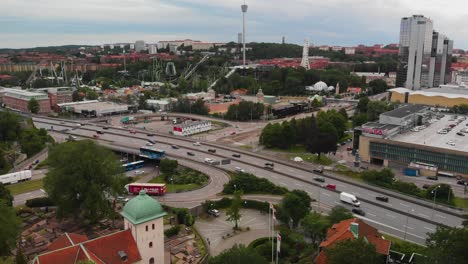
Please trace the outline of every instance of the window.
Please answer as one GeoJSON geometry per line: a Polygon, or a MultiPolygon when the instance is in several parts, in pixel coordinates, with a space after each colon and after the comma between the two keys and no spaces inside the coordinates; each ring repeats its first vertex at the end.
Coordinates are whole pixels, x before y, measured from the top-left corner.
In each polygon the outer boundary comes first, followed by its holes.
{"type": "Polygon", "coordinates": [[[155,224],[152,224],[152,228],[154,231],[155,228],[155,224]]]}
{"type": "Polygon", "coordinates": [[[151,248],[153,247],[153,243],[151,241],[149,244],[150,249],[151,248]]]}
{"type": "Polygon", "coordinates": [[[150,258],[149,263],[150,264],[154,264],[155,262],[154,258],[150,258]]]}
{"type": "Polygon", "coordinates": [[[146,231],[148,231],[148,225],[146,225],[146,231]]]}

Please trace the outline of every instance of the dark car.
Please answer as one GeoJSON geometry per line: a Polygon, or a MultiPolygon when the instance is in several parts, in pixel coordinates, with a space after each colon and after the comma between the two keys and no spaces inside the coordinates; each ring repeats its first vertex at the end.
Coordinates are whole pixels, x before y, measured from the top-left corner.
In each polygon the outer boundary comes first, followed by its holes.
{"type": "Polygon", "coordinates": [[[156,144],[157,143],[153,140],[148,140],[148,142],[152,144],[156,144]]]}
{"type": "Polygon", "coordinates": [[[438,180],[438,177],[436,176],[429,176],[425,178],[428,178],[426,179],[433,180],[438,180]]]}
{"type": "Polygon", "coordinates": [[[97,134],[104,134],[104,132],[102,131],[97,131],[97,134]]]}
{"type": "Polygon", "coordinates": [[[325,182],[325,178],[321,177],[315,177],[314,180],[320,182],[325,182]]]}
{"type": "Polygon", "coordinates": [[[195,154],[191,152],[187,152],[187,155],[191,156],[195,156],[195,154]]]}
{"type": "Polygon", "coordinates": [[[232,157],[240,158],[242,156],[239,154],[233,154],[232,157]]]}
{"type": "Polygon", "coordinates": [[[377,200],[385,202],[388,202],[389,198],[385,196],[377,196],[376,199],[377,200]]]}
{"type": "Polygon", "coordinates": [[[103,127],[104,130],[108,130],[110,128],[108,127],[103,127]]]}
{"type": "Polygon", "coordinates": [[[457,132],[456,135],[461,136],[465,136],[463,133],[459,132],[457,132]]]}
{"type": "Polygon", "coordinates": [[[468,184],[468,180],[465,180],[461,179],[463,180],[459,180],[458,179],[457,184],[462,185],[468,184]]]}
{"type": "Polygon", "coordinates": [[[354,213],[358,215],[365,216],[365,212],[361,209],[357,208],[353,208],[352,211],[354,213]]]}
{"type": "Polygon", "coordinates": [[[170,146],[174,149],[178,149],[180,148],[176,145],[175,145],[170,146]]]}
{"type": "Polygon", "coordinates": [[[149,134],[146,135],[150,137],[154,136],[156,135],[151,133],[149,134]]]}
{"type": "Polygon", "coordinates": [[[274,163],[270,162],[268,162],[263,165],[268,166],[274,167],[274,163]]]}
{"type": "Polygon", "coordinates": [[[346,145],[346,142],[341,142],[340,144],[341,146],[346,145]]]}
{"type": "Polygon", "coordinates": [[[321,168],[316,168],[318,169],[313,169],[313,172],[322,174],[323,173],[323,169],[321,168]]]}
{"type": "Polygon", "coordinates": [[[216,153],[216,149],[208,149],[208,152],[212,153],[216,153]]]}

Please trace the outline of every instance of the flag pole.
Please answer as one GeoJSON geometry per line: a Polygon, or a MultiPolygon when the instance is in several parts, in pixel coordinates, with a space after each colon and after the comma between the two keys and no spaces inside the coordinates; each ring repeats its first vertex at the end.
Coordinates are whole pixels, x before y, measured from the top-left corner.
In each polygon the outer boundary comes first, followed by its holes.
{"type": "Polygon", "coordinates": [[[269,241],[271,241],[271,204],[270,202],[269,210],[269,214],[268,219],[269,217],[269,241]]]}
{"type": "Polygon", "coordinates": [[[277,244],[276,255],[276,264],[278,264],[278,254],[280,250],[281,237],[280,236],[278,232],[277,232],[276,236],[277,240],[277,244]]]}

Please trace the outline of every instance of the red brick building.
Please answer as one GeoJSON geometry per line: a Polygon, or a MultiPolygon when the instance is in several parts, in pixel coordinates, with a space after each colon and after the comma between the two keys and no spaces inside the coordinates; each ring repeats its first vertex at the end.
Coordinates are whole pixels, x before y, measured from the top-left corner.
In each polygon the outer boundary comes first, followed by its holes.
{"type": "Polygon", "coordinates": [[[382,256],[382,263],[385,263],[388,258],[391,245],[390,241],[384,239],[377,229],[369,225],[360,219],[354,218],[352,219],[348,219],[334,225],[327,230],[327,236],[326,240],[321,243],[319,247],[320,252],[315,260],[314,264],[327,264],[327,259],[325,251],[322,249],[333,247],[337,242],[343,241],[347,239],[354,240],[360,237],[362,237],[367,241],[375,246],[377,253],[382,256]]]}
{"type": "Polygon", "coordinates": [[[40,107],[39,109],[39,113],[47,113],[51,112],[51,106],[49,98],[46,93],[32,92],[23,90],[15,89],[10,89],[3,95],[3,102],[6,106],[6,107],[21,111],[22,112],[29,112],[28,105],[29,101],[33,98],[38,101],[40,107]]]}

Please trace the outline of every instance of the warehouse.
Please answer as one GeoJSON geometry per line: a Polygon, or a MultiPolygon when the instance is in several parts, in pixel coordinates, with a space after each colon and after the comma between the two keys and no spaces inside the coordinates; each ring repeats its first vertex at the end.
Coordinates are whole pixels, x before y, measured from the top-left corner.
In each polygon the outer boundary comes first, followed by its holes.
{"type": "Polygon", "coordinates": [[[99,117],[109,115],[128,113],[132,111],[132,106],[125,104],[120,104],[109,102],[103,102],[96,100],[92,100],[90,101],[86,101],[67,103],[58,104],[58,105],[62,111],[66,111],[77,115],[89,117],[99,117]]]}
{"type": "Polygon", "coordinates": [[[468,88],[464,86],[452,85],[442,85],[437,88],[431,88],[422,90],[414,91],[404,88],[396,88],[388,90],[389,94],[389,101],[394,102],[405,103],[432,106],[451,107],[455,105],[468,104],[468,88]]]}

